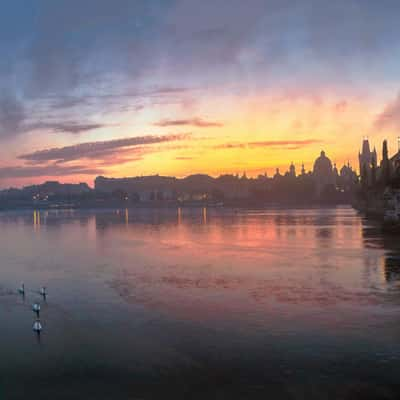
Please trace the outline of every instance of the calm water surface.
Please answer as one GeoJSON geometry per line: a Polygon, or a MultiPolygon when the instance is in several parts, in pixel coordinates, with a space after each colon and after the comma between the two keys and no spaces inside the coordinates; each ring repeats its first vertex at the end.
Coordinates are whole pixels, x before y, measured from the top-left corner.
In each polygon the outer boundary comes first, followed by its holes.
{"type": "Polygon", "coordinates": [[[400,396],[400,239],[384,235],[370,222],[366,222],[350,208],[246,211],[200,209],[162,210],[51,211],[0,212],[0,321],[2,328],[0,347],[0,399],[17,399],[29,396],[34,399],[152,399],[156,398],[215,399],[394,399],[400,396]],[[44,329],[39,341],[32,331],[34,317],[30,304],[41,299],[37,292],[42,285],[47,285],[49,294],[40,314],[44,329]],[[16,292],[22,281],[28,292],[24,299],[16,292]]]}

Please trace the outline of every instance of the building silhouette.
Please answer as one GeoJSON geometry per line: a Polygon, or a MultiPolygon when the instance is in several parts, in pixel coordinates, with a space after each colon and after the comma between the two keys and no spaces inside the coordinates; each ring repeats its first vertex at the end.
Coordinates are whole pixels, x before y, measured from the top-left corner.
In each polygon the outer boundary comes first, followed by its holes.
{"type": "Polygon", "coordinates": [[[321,151],[320,156],[315,160],[313,168],[313,179],[314,177],[316,196],[320,197],[325,190],[330,187],[335,185],[334,173],[333,172],[332,164],[330,160],[326,155],[324,151],[321,151]]]}
{"type": "MultiPolygon", "coordinates": [[[[44,206],[53,202],[55,206],[66,204],[77,206],[112,206],[122,203],[126,206],[135,203],[157,204],[164,203],[208,203],[221,203],[234,205],[275,203],[280,204],[306,204],[314,202],[326,202],[330,203],[349,202],[358,184],[358,177],[348,162],[340,168],[340,172],[322,150],[314,163],[312,171],[306,171],[304,163],[301,164],[300,174],[297,176],[295,163],[291,162],[286,172],[281,173],[278,167],[272,178],[263,173],[256,178],[248,177],[244,171],[243,176],[227,174],[215,177],[204,174],[195,174],[180,178],[156,175],[119,178],[109,178],[99,175],[94,182],[94,189],[89,188],[87,184],[63,184],[53,181],[40,185],[28,186],[21,189],[11,189],[0,191],[0,207],[11,207],[17,204],[22,206],[37,205],[38,200],[44,206]]],[[[363,154],[367,160],[369,144],[365,143],[363,154]]],[[[365,167],[369,170],[375,164],[370,162],[371,156],[365,167]]],[[[400,154],[395,161],[400,165],[400,154]]]]}
{"type": "Polygon", "coordinates": [[[364,169],[370,170],[373,164],[377,165],[377,153],[375,148],[375,146],[373,151],[370,150],[370,146],[368,138],[364,138],[361,151],[358,156],[359,160],[359,167],[360,175],[364,169]]]}

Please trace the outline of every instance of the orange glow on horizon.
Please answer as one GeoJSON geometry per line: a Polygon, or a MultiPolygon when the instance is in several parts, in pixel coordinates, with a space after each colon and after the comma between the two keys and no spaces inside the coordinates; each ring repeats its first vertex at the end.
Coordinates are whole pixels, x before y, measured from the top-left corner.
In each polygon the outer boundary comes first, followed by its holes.
{"type": "MultiPolygon", "coordinates": [[[[166,106],[156,110],[144,112],[140,124],[135,126],[134,132],[140,132],[140,136],[191,133],[188,137],[178,141],[129,147],[118,149],[105,159],[90,157],[67,161],[61,166],[72,167],[82,165],[99,173],[84,173],[64,174],[60,176],[47,174],[23,178],[2,179],[2,187],[40,183],[47,180],[76,183],[85,181],[92,187],[95,176],[123,177],[155,174],[180,177],[200,173],[216,176],[223,174],[244,174],[251,177],[266,173],[271,177],[277,168],[284,174],[293,161],[299,174],[303,162],[307,172],[312,169],[314,161],[323,149],[338,168],[349,161],[354,168],[358,170],[358,154],[363,136],[368,135],[372,146],[376,146],[379,155],[382,140],[389,137],[389,148],[392,153],[397,150],[395,135],[388,132],[376,132],[372,127],[377,114],[382,108],[382,103],[365,99],[349,98],[345,100],[339,95],[314,97],[304,94],[295,96],[261,95],[244,96],[216,94],[214,96],[199,98],[196,108],[191,113],[202,116],[201,121],[216,121],[217,123],[204,126],[157,126],[157,121],[174,120],[181,121],[188,117],[177,107],[166,106]]],[[[76,143],[104,141],[127,137],[126,130],[133,123],[126,118],[123,124],[109,127],[101,136],[95,130],[76,143]]],[[[42,145],[47,135],[40,133],[43,140],[25,143],[25,149],[29,147],[35,151],[56,147],[71,146],[71,136],[58,137],[56,144],[42,145]]],[[[7,164],[13,163],[10,159],[2,162],[7,164]]],[[[10,152],[14,157],[21,153],[10,152]]]]}

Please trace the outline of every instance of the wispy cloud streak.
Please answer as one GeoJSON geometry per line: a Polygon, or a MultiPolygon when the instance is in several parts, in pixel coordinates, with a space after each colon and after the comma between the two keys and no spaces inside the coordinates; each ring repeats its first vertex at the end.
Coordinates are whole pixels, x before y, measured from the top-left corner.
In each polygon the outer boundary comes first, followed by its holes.
{"type": "Polygon", "coordinates": [[[51,164],[53,165],[39,166],[18,166],[0,167],[0,179],[9,178],[24,178],[46,176],[58,176],[81,175],[98,175],[104,173],[103,169],[95,167],[95,168],[88,167],[84,165],[64,166],[57,165],[51,164]]]}
{"type": "Polygon", "coordinates": [[[321,143],[321,140],[317,139],[306,139],[304,140],[280,140],[264,141],[260,141],[241,143],[225,143],[214,146],[215,149],[227,149],[244,148],[267,147],[282,147],[292,149],[296,149],[307,146],[312,144],[321,143]]]}
{"type": "Polygon", "coordinates": [[[84,158],[94,158],[106,155],[110,156],[115,153],[117,153],[122,149],[133,148],[139,146],[178,141],[189,138],[190,134],[186,133],[187,134],[173,134],[161,136],[148,135],[146,136],[132,137],[103,141],[88,142],[70,146],[40,150],[30,153],[20,155],[18,158],[25,161],[42,162],[54,161],[61,162],[66,162],[84,158]]]}
{"type": "Polygon", "coordinates": [[[39,123],[30,125],[26,127],[27,131],[44,129],[52,131],[56,133],[68,133],[77,135],[85,132],[102,128],[108,126],[107,124],[93,123],[87,123],[65,122],[46,122],[44,123],[39,123]]]}
{"type": "Polygon", "coordinates": [[[203,128],[210,127],[222,127],[223,125],[221,122],[211,121],[204,120],[200,118],[193,118],[189,119],[178,119],[172,120],[168,119],[164,119],[154,123],[154,125],[160,127],[183,126],[191,126],[203,128]]]}

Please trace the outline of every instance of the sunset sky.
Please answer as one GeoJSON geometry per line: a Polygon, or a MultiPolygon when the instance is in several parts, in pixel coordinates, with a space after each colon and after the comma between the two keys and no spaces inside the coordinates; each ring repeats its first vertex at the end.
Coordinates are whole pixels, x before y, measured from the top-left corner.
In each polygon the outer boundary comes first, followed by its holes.
{"type": "Polygon", "coordinates": [[[278,166],[284,172],[292,160],[300,171],[302,161],[309,170],[322,148],[338,167],[349,160],[354,166],[363,136],[368,136],[380,156],[382,139],[388,138],[391,153],[397,151],[397,138],[400,134],[400,2],[396,0],[325,1],[321,0],[141,0],[2,0],[0,18],[0,188],[22,185],[56,179],[65,182],[85,181],[92,185],[95,175],[116,177],[155,174],[182,176],[194,173],[220,174],[245,172],[251,177],[267,171],[270,176],[278,166]]]}

